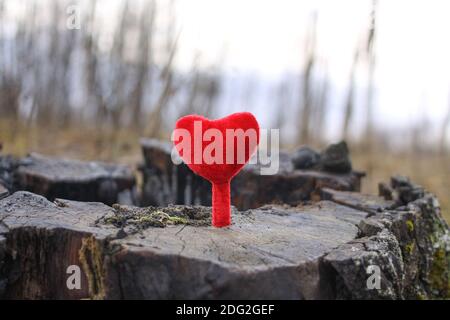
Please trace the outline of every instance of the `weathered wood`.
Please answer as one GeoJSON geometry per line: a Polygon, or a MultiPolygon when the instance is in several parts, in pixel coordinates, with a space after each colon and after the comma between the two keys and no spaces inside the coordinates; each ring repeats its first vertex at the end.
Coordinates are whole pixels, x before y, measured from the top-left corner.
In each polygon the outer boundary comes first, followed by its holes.
{"type": "Polygon", "coordinates": [[[0,184],[10,192],[14,191],[14,175],[16,168],[17,170],[18,163],[18,159],[12,156],[8,155],[0,155],[0,184]]]}
{"type": "Polygon", "coordinates": [[[9,194],[9,192],[0,182],[0,199],[4,198],[5,197],[9,194]]]}
{"type": "Polygon", "coordinates": [[[330,199],[344,205],[368,212],[369,217],[360,221],[358,225],[360,232],[359,238],[340,246],[324,258],[325,263],[331,264],[336,273],[337,299],[352,299],[411,299],[450,298],[450,246],[449,227],[441,215],[438,200],[431,194],[424,192],[423,188],[413,184],[406,184],[396,185],[394,176],[391,185],[393,191],[399,195],[403,193],[418,196],[407,203],[390,200],[370,195],[330,190],[324,190],[325,198],[330,199]],[[368,277],[367,270],[370,266],[381,269],[381,290],[367,290],[366,281],[368,277]],[[416,191],[421,188],[421,193],[416,191]]]}
{"type": "Polygon", "coordinates": [[[92,227],[98,219],[111,210],[108,206],[96,203],[71,202],[67,206],[65,200],[54,204],[41,196],[26,192],[18,192],[0,201],[0,257],[2,257],[0,265],[0,297],[12,299],[18,298],[35,299],[59,299],[63,298],[74,299],[89,297],[89,287],[85,273],[81,274],[82,290],[68,290],[66,285],[67,269],[70,265],[82,266],[79,253],[80,249],[91,235],[97,243],[102,244],[107,237],[114,237],[118,234],[116,229],[106,226],[102,228],[92,227]]]}
{"type": "Polygon", "coordinates": [[[53,203],[42,197],[26,192],[18,192],[0,201],[0,296],[7,298],[84,298],[145,299],[176,298],[199,299],[232,298],[313,299],[318,298],[405,299],[447,297],[449,293],[450,243],[448,226],[440,215],[437,199],[429,193],[401,207],[384,208],[382,198],[371,197],[369,205],[365,200],[368,196],[362,196],[361,210],[355,209],[358,194],[334,193],[333,197],[346,205],[324,200],[308,205],[290,206],[270,205],[242,212],[233,210],[231,227],[220,229],[210,227],[210,208],[199,206],[177,206],[140,208],[116,205],[112,208],[102,204],[57,200],[53,203]],[[82,269],[82,289],[69,291],[66,286],[68,265],[79,265],[82,269]],[[368,266],[379,267],[381,280],[379,289],[367,289],[368,266]],[[373,203],[380,204],[377,211],[373,213],[373,203]]]}
{"type": "Polygon", "coordinates": [[[321,198],[325,200],[330,200],[334,202],[348,206],[356,209],[365,211],[372,214],[391,208],[395,205],[395,202],[391,200],[386,200],[383,198],[378,196],[359,193],[357,192],[350,192],[340,191],[328,188],[323,188],[321,191],[321,198]]]}
{"type": "Polygon", "coordinates": [[[393,176],[390,181],[390,188],[391,192],[390,194],[380,186],[380,195],[384,195],[386,198],[390,198],[394,200],[398,205],[403,205],[413,201],[420,198],[424,197],[425,191],[423,187],[416,184],[412,183],[408,177],[400,176],[393,176]]]}
{"type": "Polygon", "coordinates": [[[226,229],[218,229],[198,223],[204,216],[185,221],[181,215],[200,210],[203,207],[190,207],[149,208],[145,214],[140,208],[117,207],[113,209],[101,204],[76,202],[59,200],[54,204],[39,196],[24,192],[18,192],[0,202],[0,214],[2,218],[4,244],[6,257],[2,273],[2,281],[6,283],[3,295],[7,298],[80,298],[84,297],[119,298],[280,298],[298,299],[303,298],[332,298],[332,282],[322,282],[320,258],[337,246],[357,237],[358,228],[347,219],[357,222],[367,214],[326,201],[316,205],[295,208],[271,206],[245,212],[233,211],[233,225],[226,229]],[[84,271],[83,290],[78,293],[65,288],[66,268],[74,264],[82,266],[84,271]],[[147,223],[159,215],[163,209],[169,217],[163,229],[147,223]],[[128,218],[124,221],[119,219],[128,212],[128,218]],[[115,227],[118,222],[123,224],[121,228],[115,227]],[[126,228],[133,223],[136,228],[126,228]],[[138,214],[139,219],[133,219],[138,214]]]}
{"type": "Polygon", "coordinates": [[[58,198],[62,198],[81,201],[96,201],[111,204],[118,202],[130,202],[135,184],[135,178],[132,171],[127,167],[122,165],[110,164],[98,162],[87,162],[75,160],[62,159],[47,157],[37,154],[33,154],[28,157],[21,160],[15,172],[16,182],[15,180],[16,190],[24,190],[42,195],[51,200],[58,198]]]}
{"type": "MultiPolygon", "coordinates": [[[[297,166],[305,162],[303,158],[280,152],[280,171],[274,175],[260,175],[260,165],[248,165],[232,180],[231,187],[232,204],[241,210],[256,208],[269,203],[285,203],[296,206],[306,200],[318,199],[321,188],[326,187],[340,190],[359,191],[361,178],[364,174],[354,171],[340,172],[340,173],[325,171],[319,163],[317,168],[309,169],[296,169],[294,164],[297,166]]],[[[211,187],[208,181],[192,173],[186,164],[174,165],[170,156],[171,145],[154,139],[142,139],[141,143],[145,161],[141,169],[143,173],[143,181],[142,204],[163,206],[170,203],[179,204],[194,204],[211,205],[211,187]]],[[[336,171],[351,168],[347,158],[341,161],[335,159],[333,152],[328,157],[322,156],[328,169],[332,167],[332,163],[336,164],[336,171]]]]}
{"type": "MultiPolygon", "coordinates": [[[[209,227],[199,227],[187,225],[171,226],[164,229],[149,229],[113,242],[122,246],[122,251],[117,255],[115,269],[120,275],[122,297],[153,299],[175,299],[179,298],[198,299],[228,298],[279,299],[332,298],[332,285],[321,276],[320,257],[339,243],[344,243],[356,236],[357,230],[355,226],[340,219],[339,216],[364,214],[329,203],[322,203],[322,209],[316,206],[291,209],[276,207],[267,207],[233,215],[234,223],[229,229],[216,229],[209,227]],[[318,234],[332,229],[335,231],[327,237],[319,237],[318,234]],[[140,283],[138,291],[135,287],[135,283],[140,283]]],[[[110,292],[115,299],[118,293],[110,292]]]]}

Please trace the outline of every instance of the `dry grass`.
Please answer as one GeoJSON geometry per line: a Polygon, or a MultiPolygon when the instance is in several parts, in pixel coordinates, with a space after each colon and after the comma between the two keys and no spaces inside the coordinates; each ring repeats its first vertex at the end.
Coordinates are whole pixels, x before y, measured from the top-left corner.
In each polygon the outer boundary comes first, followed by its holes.
{"type": "Polygon", "coordinates": [[[16,126],[12,129],[10,124],[4,124],[0,119],[0,142],[3,142],[3,153],[19,156],[23,156],[31,152],[36,152],[48,155],[87,160],[115,161],[132,165],[137,164],[140,158],[139,134],[131,130],[104,130],[101,133],[97,128],[87,127],[67,127],[63,129],[39,128],[35,126],[28,128],[22,125],[16,126]]]}
{"type": "Polygon", "coordinates": [[[437,195],[440,201],[443,215],[448,222],[450,222],[450,158],[447,156],[443,156],[435,154],[425,153],[414,154],[410,153],[403,153],[397,154],[382,152],[370,154],[354,150],[352,154],[353,163],[355,168],[363,170],[367,172],[367,177],[363,180],[362,192],[374,193],[378,193],[378,183],[382,181],[389,181],[390,176],[398,174],[410,177],[414,182],[423,186],[429,191],[437,195]]]}

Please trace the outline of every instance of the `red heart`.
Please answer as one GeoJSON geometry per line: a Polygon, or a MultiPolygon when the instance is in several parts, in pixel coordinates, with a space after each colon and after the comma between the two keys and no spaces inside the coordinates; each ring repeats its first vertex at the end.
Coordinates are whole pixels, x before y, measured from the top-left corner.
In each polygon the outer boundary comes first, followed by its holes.
{"type": "Polygon", "coordinates": [[[259,140],[259,126],[257,121],[251,113],[243,112],[233,114],[217,120],[210,120],[200,115],[190,115],[180,118],[177,122],[172,139],[179,154],[192,171],[208,180],[212,183],[213,199],[213,225],[219,227],[230,225],[231,220],[230,209],[230,181],[245,165],[256,150],[259,140]]]}

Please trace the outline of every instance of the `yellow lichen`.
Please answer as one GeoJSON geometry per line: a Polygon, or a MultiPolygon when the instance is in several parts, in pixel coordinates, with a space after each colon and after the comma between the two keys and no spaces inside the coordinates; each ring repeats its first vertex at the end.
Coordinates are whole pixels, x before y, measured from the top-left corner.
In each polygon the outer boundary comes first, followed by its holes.
{"type": "Polygon", "coordinates": [[[407,228],[409,232],[413,232],[414,230],[414,222],[411,220],[407,220],[406,223],[407,228]]]}
{"type": "Polygon", "coordinates": [[[413,242],[406,244],[405,246],[405,250],[410,256],[413,252],[415,247],[415,243],[413,242]]]}
{"type": "Polygon", "coordinates": [[[418,292],[420,293],[417,293],[416,299],[419,300],[428,300],[426,296],[422,293],[418,292]]]}
{"type": "Polygon", "coordinates": [[[429,280],[432,288],[439,291],[443,295],[450,299],[450,280],[449,273],[450,263],[446,253],[445,249],[441,247],[441,248],[437,249],[433,256],[432,266],[429,275],[429,280]]]}
{"type": "Polygon", "coordinates": [[[93,236],[90,236],[82,239],[82,245],[79,251],[79,258],[88,281],[89,288],[89,292],[92,299],[103,299],[105,296],[105,289],[104,285],[105,277],[105,272],[103,264],[103,251],[101,246],[98,242],[93,236]]]}

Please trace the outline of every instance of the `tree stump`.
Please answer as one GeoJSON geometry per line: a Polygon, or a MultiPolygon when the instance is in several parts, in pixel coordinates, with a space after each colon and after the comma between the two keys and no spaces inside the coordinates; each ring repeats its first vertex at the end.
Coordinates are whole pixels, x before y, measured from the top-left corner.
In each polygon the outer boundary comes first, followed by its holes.
{"type": "Polygon", "coordinates": [[[4,198],[5,197],[9,194],[9,192],[0,182],[0,199],[4,198]]]}
{"type": "Polygon", "coordinates": [[[19,160],[14,157],[9,155],[0,155],[0,184],[6,189],[10,192],[14,192],[14,175],[16,168],[17,170],[18,161],[19,160]]]}
{"type": "MultiPolygon", "coordinates": [[[[363,173],[351,170],[346,147],[340,144],[332,146],[324,152],[320,159],[318,155],[317,163],[308,162],[306,167],[304,158],[308,156],[305,151],[292,154],[280,152],[280,165],[279,172],[274,175],[260,175],[261,165],[246,165],[243,169],[231,182],[231,198],[232,204],[241,210],[256,208],[269,203],[274,203],[295,205],[314,198],[319,199],[320,188],[327,187],[339,190],[360,191],[360,183],[363,173]]],[[[171,144],[152,139],[142,139],[141,144],[144,157],[144,163],[140,168],[143,174],[142,205],[148,205],[165,206],[169,204],[192,204],[211,205],[211,186],[209,182],[193,173],[185,164],[175,165],[171,158],[171,144]]]]}
{"type": "Polygon", "coordinates": [[[0,296],[4,298],[51,299],[67,298],[116,299],[285,299],[389,299],[446,298],[449,294],[450,239],[448,226],[441,217],[438,200],[428,192],[407,203],[394,196],[391,201],[378,197],[325,189],[321,194],[326,200],[294,206],[282,205],[269,205],[245,211],[232,210],[232,224],[229,228],[217,229],[210,226],[210,207],[181,205],[141,208],[120,205],[108,206],[103,204],[58,200],[51,202],[40,196],[27,192],[16,192],[0,201],[0,296]],[[70,290],[66,285],[68,277],[67,268],[74,265],[81,267],[81,288],[70,290]],[[373,280],[371,272],[377,272],[380,288],[373,280]]]}
{"type": "Polygon", "coordinates": [[[17,167],[14,172],[15,176],[15,190],[24,190],[45,196],[49,200],[60,198],[82,201],[93,201],[102,202],[110,205],[117,202],[126,203],[133,203],[135,183],[135,178],[132,171],[127,166],[97,162],[88,162],[47,157],[37,154],[33,154],[28,157],[21,159],[17,167]]]}

